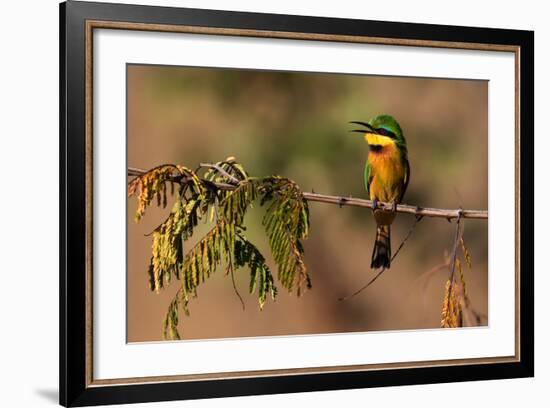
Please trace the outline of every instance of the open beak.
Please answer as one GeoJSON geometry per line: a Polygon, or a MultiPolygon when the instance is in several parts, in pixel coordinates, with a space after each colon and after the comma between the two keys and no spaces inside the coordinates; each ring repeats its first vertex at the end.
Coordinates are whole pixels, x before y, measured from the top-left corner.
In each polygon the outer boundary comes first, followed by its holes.
{"type": "Polygon", "coordinates": [[[376,133],[375,129],[371,128],[373,127],[367,123],[358,121],[352,121],[348,122],[351,124],[355,124],[360,125],[366,127],[366,129],[358,129],[350,130],[350,132],[355,132],[364,134],[368,132],[376,133]]]}

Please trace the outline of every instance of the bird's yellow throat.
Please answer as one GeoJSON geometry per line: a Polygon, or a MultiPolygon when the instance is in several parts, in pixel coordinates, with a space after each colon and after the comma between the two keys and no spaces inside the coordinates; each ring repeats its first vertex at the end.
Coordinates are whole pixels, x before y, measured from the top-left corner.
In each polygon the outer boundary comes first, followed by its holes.
{"type": "Polygon", "coordinates": [[[395,143],[393,139],[387,136],[377,134],[373,133],[366,133],[364,137],[365,137],[366,142],[370,145],[374,145],[385,146],[390,145],[395,143]]]}

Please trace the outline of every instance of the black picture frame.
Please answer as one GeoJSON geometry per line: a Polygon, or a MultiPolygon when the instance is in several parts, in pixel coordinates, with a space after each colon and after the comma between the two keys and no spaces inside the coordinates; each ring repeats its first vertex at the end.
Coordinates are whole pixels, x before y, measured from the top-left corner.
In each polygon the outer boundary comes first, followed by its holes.
{"type": "Polygon", "coordinates": [[[129,5],[68,1],[60,5],[60,269],[60,403],[65,406],[77,406],[128,403],[313,391],[527,377],[534,376],[534,38],[534,32],[527,31],[343,19],[129,5]],[[87,373],[87,350],[89,337],[87,325],[87,308],[90,301],[86,280],[85,267],[89,253],[87,248],[86,211],[88,197],[86,189],[86,156],[89,152],[86,143],[86,22],[90,20],[267,31],[414,40],[514,46],[519,48],[519,129],[522,141],[516,159],[520,177],[516,199],[521,201],[517,234],[521,252],[517,261],[521,283],[519,290],[519,357],[518,361],[487,364],[466,364],[356,371],[185,381],[93,386],[87,373]]]}

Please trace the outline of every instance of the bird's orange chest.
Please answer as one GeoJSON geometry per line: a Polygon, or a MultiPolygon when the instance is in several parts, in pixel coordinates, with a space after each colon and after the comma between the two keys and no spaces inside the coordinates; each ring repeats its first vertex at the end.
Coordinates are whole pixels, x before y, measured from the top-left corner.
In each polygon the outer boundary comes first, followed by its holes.
{"type": "Polygon", "coordinates": [[[374,199],[386,202],[392,202],[398,199],[401,193],[404,182],[406,170],[402,160],[401,153],[395,145],[391,144],[385,146],[378,151],[370,151],[368,155],[368,162],[371,167],[371,179],[369,187],[370,199],[374,199]]]}

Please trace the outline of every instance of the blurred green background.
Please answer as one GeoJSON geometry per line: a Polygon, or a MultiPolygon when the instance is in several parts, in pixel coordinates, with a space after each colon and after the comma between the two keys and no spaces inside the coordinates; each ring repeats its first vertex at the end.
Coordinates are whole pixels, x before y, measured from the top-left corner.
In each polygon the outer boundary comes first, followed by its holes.
{"type": "MultiPolygon", "coordinates": [[[[363,171],[368,146],[359,134],[349,132],[351,120],[365,121],[381,113],[391,114],[399,121],[408,143],[412,178],[403,202],[414,205],[449,208],[487,209],[488,149],[487,82],[479,81],[330,74],[128,65],[128,166],[147,169],[163,163],[179,163],[194,169],[200,162],[215,162],[234,155],[252,175],[264,176],[276,174],[292,178],[306,191],[367,198],[363,183],[363,171]]],[[[429,270],[444,261],[445,252],[452,246],[455,226],[442,219],[424,218],[388,271],[369,288],[350,300],[340,302],[338,298],[352,293],[375,275],[369,266],[375,233],[375,223],[369,210],[310,202],[311,235],[305,244],[307,264],[314,287],[299,298],[280,289],[277,302],[268,301],[263,311],[258,311],[256,295],[248,295],[248,271],[243,269],[236,274],[238,288],[246,303],[244,312],[232,288],[231,279],[220,270],[198,290],[198,297],[190,302],[191,316],[180,319],[180,333],[184,339],[193,339],[432,328],[439,327],[447,270],[428,275],[429,270]]],[[[177,280],[159,296],[149,291],[147,272],[150,255],[151,238],[145,236],[163,220],[167,210],[151,209],[139,224],[133,221],[137,200],[128,199],[128,341],[160,341],[164,314],[178,284],[177,280]]],[[[487,315],[487,220],[467,220],[464,237],[473,256],[473,269],[465,271],[469,295],[476,310],[487,315]]],[[[250,237],[269,259],[269,249],[260,224],[262,211],[254,208],[247,221],[250,237]]],[[[392,247],[395,251],[414,220],[411,216],[400,214],[392,226],[392,247]]],[[[207,225],[196,231],[200,237],[207,229],[207,225]]]]}

